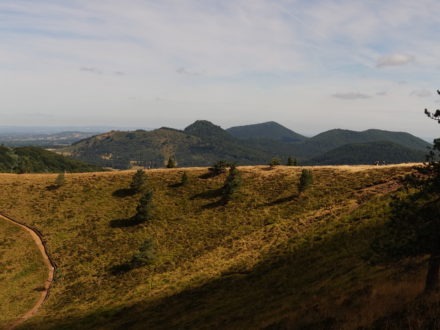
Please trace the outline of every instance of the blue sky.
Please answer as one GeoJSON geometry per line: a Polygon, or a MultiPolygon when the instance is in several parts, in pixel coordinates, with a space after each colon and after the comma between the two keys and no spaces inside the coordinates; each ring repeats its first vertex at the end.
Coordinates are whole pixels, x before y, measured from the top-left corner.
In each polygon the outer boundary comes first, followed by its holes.
{"type": "Polygon", "coordinates": [[[410,132],[423,137],[437,137],[440,126],[424,117],[423,108],[437,109],[440,99],[434,91],[439,88],[440,60],[440,2],[428,0],[413,1],[291,0],[266,1],[258,0],[211,1],[191,0],[160,1],[130,0],[13,1],[3,0],[0,4],[0,86],[3,94],[0,100],[1,125],[100,125],[148,127],[168,126],[182,128],[197,119],[208,119],[224,127],[274,120],[300,133],[311,135],[330,128],[364,129],[377,128],[410,132]]]}

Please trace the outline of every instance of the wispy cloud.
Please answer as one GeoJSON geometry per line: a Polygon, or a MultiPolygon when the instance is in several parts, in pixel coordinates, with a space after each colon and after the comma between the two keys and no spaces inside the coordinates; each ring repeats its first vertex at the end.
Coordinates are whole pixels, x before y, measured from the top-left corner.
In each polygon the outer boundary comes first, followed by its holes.
{"type": "Polygon", "coordinates": [[[204,118],[221,121],[234,120],[234,125],[245,119],[287,121],[291,118],[299,118],[310,127],[321,125],[335,126],[341,121],[351,125],[400,125],[398,129],[420,125],[415,110],[426,106],[422,91],[438,88],[438,60],[440,53],[437,31],[440,23],[440,2],[433,0],[409,1],[386,0],[382,1],[319,0],[313,1],[281,0],[276,3],[264,0],[184,1],[131,1],[129,6],[121,0],[93,1],[88,0],[58,1],[2,0],[0,4],[0,72],[2,91],[0,114],[10,111],[21,114],[36,111],[53,114],[62,118],[73,112],[85,115],[95,114],[95,118],[144,121],[152,125],[185,126],[191,119],[204,118]],[[315,108],[322,109],[333,106],[332,118],[323,123],[313,117],[315,108]],[[366,117],[361,121],[347,117],[354,103],[366,117]],[[400,109],[399,120],[388,120],[389,108],[400,109]],[[157,95],[177,102],[154,102],[157,95]]]}
{"type": "Polygon", "coordinates": [[[430,97],[434,95],[434,93],[433,92],[426,89],[421,89],[419,90],[415,90],[410,93],[410,95],[415,96],[422,98],[430,97]]]}
{"type": "Polygon", "coordinates": [[[200,72],[189,70],[183,67],[176,69],[176,71],[177,73],[182,75],[197,76],[202,75],[202,72],[200,72]]]}
{"type": "Polygon", "coordinates": [[[415,59],[414,56],[406,54],[390,54],[392,55],[388,55],[380,57],[377,61],[376,66],[380,68],[382,67],[395,66],[402,66],[414,62],[415,59]]]}
{"type": "Polygon", "coordinates": [[[372,97],[369,95],[357,92],[347,92],[345,93],[336,93],[331,95],[334,97],[340,99],[346,100],[350,100],[367,99],[372,97]]]}
{"type": "Polygon", "coordinates": [[[100,74],[104,73],[99,69],[92,67],[82,67],[81,66],[80,71],[85,72],[96,74],[102,75],[100,74]]]}

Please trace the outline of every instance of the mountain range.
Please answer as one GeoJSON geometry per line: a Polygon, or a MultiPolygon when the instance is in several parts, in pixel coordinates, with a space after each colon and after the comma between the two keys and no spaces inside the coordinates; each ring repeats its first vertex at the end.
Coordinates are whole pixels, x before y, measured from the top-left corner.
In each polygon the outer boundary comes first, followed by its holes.
{"type": "Polygon", "coordinates": [[[273,158],[279,158],[283,163],[288,156],[296,158],[300,164],[309,165],[332,164],[370,164],[376,161],[390,163],[413,162],[423,161],[430,144],[423,140],[408,133],[372,129],[360,132],[348,130],[336,129],[330,130],[309,138],[295,132],[275,122],[268,122],[259,124],[231,127],[226,130],[206,120],[199,120],[182,130],[164,127],[150,131],[141,130],[131,131],[112,131],[87,138],[59,150],[64,154],[95,165],[124,169],[135,165],[157,167],[163,167],[170,157],[174,158],[179,166],[207,166],[219,160],[234,162],[242,165],[267,164],[273,158]]]}

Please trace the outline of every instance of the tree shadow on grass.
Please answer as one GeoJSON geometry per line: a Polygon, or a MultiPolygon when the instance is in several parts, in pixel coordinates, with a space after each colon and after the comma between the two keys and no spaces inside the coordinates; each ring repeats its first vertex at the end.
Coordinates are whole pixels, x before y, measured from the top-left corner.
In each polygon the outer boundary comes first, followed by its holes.
{"type": "Polygon", "coordinates": [[[202,209],[211,209],[219,207],[224,206],[228,203],[227,202],[224,198],[222,198],[217,201],[213,202],[212,202],[202,206],[202,209]]]}
{"type": "Polygon", "coordinates": [[[127,188],[122,188],[117,190],[112,193],[113,196],[116,197],[122,198],[132,196],[136,193],[133,189],[127,188]]]}
{"type": "Polygon", "coordinates": [[[184,185],[183,183],[179,182],[177,183],[176,183],[168,185],[168,187],[173,188],[178,188],[184,185]]]}
{"type": "Polygon", "coordinates": [[[122,275],[132,270],[133,269],[132,265],[128,262],[124,262],[126,263],[119,264],[117,265],[111,266],[109,270],[110,274],[115,276],[122,275]]]}
{"type": "Polygon", "coordinates": [[[141,223],[134,217],[129,217],[131,218],[117,219],[111,220],[109,224],[110,224],[110,227],[115,228],[123,228],[132,227],[137,225],[141,223]]]}
{"type": "Polygon", "coordinates": [[[218,175],[219,174],[216,174],[212,172],[209,172],[202,174],[197,178],[203,179],[207,179],[212,178],[218,175]]]}
{"type": "Polygon", "coordinates": [[[51,191],[57,190],[60,186],[55,184],[53,184],[48,186],[47,185],[46,190],[51,191]]]}
{"type": "Polygon", "coordinates": [[[286,197],[279,198],[273,201],[269,202],[266,203],[261,206],[273,206],[288,202],[293,201],[297,199],[299,195],[298,194],[294,194],[286,197]]]}
{"type": "Polygon", "coordinates": [[[219,197],[222,195],[223,189],[224,188],[220,188],[216,189],[211,189],[201,193],[196,194],[191,197],[191,200],[200,199],[209,199],[219,197]]]}

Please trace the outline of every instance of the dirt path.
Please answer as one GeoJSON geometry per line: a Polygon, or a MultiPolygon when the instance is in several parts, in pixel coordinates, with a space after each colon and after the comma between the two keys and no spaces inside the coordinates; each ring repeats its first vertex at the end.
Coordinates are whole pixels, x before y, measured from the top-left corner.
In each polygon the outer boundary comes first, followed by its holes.
{"type": "Polygon", "coordinates": [[[0,219],[14,224],[20,227],[29,233],[37,246],[42,255],[44,262],[48,269],[48,277],[44,285],[44,290],[41,291],[41,294],[38,300],[33,307],[18,319],[16,320],[5,329],[10,330],[15,328],[22,323],[30,318],[35,315],[46,299],[49,293],[49,290],[53,280],[55,268],[55,265],[49,256],[45,245],[39,232],[29,226],[0,213],[0,219]]]}

